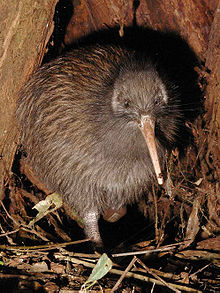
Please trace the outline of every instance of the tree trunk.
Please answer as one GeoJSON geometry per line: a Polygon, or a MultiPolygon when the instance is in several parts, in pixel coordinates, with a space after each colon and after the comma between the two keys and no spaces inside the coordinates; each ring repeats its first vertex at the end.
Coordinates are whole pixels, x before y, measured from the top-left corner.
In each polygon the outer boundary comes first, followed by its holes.
{"type": "MultiPolygon", "coordinates": [[[[208,84],[206,92],[206,101],[205,105],[207,110],[206,117],[205,115],[206,120],[209,124],[208,143],[208,154],[212,153],[214,157],[214,164],[216,174],[215,178],[219,180],[220,176],[220,95],[219,97],[220,89],[220,35],[220,3],[219,3],[214,15],[214,19],[211,27],[207,51],[205,52],[206,66],[211,72],[207,80],[208,84]]],[[[220,192],[217,189],[216,192],[220,192]]]]}
{"type": "Polygon", "coordinates": [[[24,1],[26,0],[10,1],[2,0],[0,6],[1,15],[0,22],[1,41],[0,52],[0,95],[1,99],[0,116],[0,200],[4,195],[4,186],[10,177],[10,174],[15,152],[18,144],[18,133],[14,116],[15,107],[19,89],[27,78],[29,74],[35,70],[40,64],[45,52],[46,45],[53,30],[53,18],[55,6],[58,0],[52,0],[24,1]]]}

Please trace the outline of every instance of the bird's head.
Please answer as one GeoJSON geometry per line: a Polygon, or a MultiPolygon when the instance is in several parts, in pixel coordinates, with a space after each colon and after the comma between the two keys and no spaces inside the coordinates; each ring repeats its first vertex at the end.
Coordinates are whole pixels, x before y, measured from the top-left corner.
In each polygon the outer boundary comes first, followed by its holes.
{"type": "Polygon", "coordinates": [[[156,147],[156,140],[160,143],[167,143],[168,145],[175,140],[177,130],[181,115],[179,105],[178,97],[174,94],[173,96],[168,93],[169,90],[152,65],[149,65],[142,69],[136,69],[122,70],[114,84],[112,99],[111,103],[113,113],[117,118],[121,118],[129,124],[139,128],[147,144],[151,158],[158,181],[159,185],[163,183],[163,180],[156,147]]]}

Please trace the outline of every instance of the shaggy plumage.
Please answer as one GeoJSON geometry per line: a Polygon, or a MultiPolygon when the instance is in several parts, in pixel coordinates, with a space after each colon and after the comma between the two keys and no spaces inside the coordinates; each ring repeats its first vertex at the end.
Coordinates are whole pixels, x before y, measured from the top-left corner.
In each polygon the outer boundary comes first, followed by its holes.
{"type": "Polygon", "coordinates": [[[97,222],[100,215],[106,210],[110,208],[117,210],[126,205],[138,200],[149,188],[156,179],[154,170],[146,142],[138,126],[143,115],[148,115],[155,120],[155,131],[157,152],[162,168],[164,164],[166,151],[176,139],[181,118],[180,103],[178,97],[178,89],[170,82],[159,76],[155,67],[145,56],[134,51],[115,46],[97,46],[76,49],[62,57],[43,66],[30,78],[21,91],[17,113],[17,118],[21,128],[21,142],[27,154],[27,162],[41,181],[53,192],[61,194],[66,205],[78,213],[85,220],[85,233],[97,243],[101,243],[97,222]]]}

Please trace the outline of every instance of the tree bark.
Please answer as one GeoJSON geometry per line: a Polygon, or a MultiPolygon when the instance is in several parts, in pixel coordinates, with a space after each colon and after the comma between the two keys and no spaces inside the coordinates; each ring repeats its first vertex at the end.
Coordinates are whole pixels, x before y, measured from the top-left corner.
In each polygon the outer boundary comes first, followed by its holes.
{"type": "Polygon", "coordinates": [[[0,22],[1,41],[0,52],[0,97],[1,101],[0,114],[0,200],[4,195],[4,186],[10,178],[10,174],[15,152],[18,144],[18,132],[14,115],[18,93],[19,90],[29,74],[33,72],[40,64],[45,52],[46,45],[53,30],[53,18],[55,6],[58,0],[48,0],[28,1],[24,0],[12,1],[2,0],[0,6],[1,15],[0,22]]]}
{"type": "Polygon", "coordinates": [[[92,31],[117,25],[122,26],[132,25],[133,23],[158,30],[175,31],[185,38],[196,54],[203,60],[208,45],[209,35],[215,12],[217,8],[219,0],[206,0],[202,1],[194,0],[162,0],[143,0],[139,1],[129,0],[116,0],[112,1],[104,0],[79,0],[76,5],[74,1],[74,14],[69,24],[65,41],[66,43],[70,43],[92,31]]]}
{"type": "Polygon", "coordinates": [[[207,50],[205,54],[206,63],[206,67],[210,70],[210,74],[207,79],[208,85],[206,91],[206,98],[205,105],[207,112],[205,116],[206,120],[209,124],[208,141],[208,152],[213,154],[214,158],[211,159],[214,161],[214,168],[216,173],[214,177],[220,179],[220,95],[219,97],[220,89],[220,34],[220,1],[215,12],[213,21],[210,32],[208,46],[207,50]]]}

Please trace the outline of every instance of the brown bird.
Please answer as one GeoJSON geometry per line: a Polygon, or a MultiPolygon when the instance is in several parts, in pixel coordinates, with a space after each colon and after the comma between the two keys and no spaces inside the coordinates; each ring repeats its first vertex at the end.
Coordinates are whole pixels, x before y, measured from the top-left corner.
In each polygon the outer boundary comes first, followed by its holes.
{"type": "Polygon", "coordinates": [[[94,45],[76,49],[57,59],[43,66],[35,73],[31,77],[21,91],[17,112],[17,118],[21,128],[21,142],[27,154],[26,161],[31,167],[39,179],[52,191],[62,195],[64,203],[69,209],[76,211],[83,219],[85,226],[85,234],[97,245],[101,245],[102,241],[99,233],[98,220],[101,214],[110,209],[119,210],[127,205],[139,200],[157,180],[160,185],[163,181],[162,172],[167,151],[177,138],[179,126],[182,122],[182,116],[178,94],[178,88],[164,77],[159,75],[154,64],[143,54],[120,46],[106,45],[94,45]]]}

